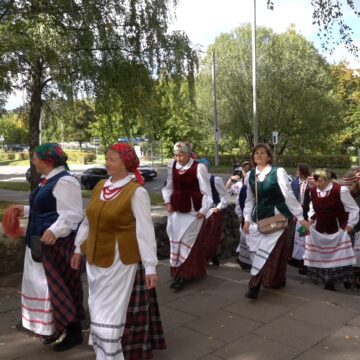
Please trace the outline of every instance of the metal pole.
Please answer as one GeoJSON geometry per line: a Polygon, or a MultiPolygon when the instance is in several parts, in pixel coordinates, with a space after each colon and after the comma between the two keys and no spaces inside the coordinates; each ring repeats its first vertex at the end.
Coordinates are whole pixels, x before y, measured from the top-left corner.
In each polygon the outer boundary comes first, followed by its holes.
{"type": "Polygon", "coordinates": [[[215,166],[219,166],[218,143],[219,137],[219,133],[217,117],[217,108],[216,87],[216,68],[215,57],[215,53],[213,50],[212,57],[212,83],[213,103],[213,107],[214,127],[214,148],[215,166]]]}
{"type": "Polygon", "coordinates": [[[252,75],[253,95],[253,123],[254,141],[254,145],[255,147],[258,143],[258,125],[257,102],[257,97],[256,74],[256,0],[254,0],[254,8],[253,6],[254,11],[253,15],[254,15],[253,19],[252,34],[252,75]]]}

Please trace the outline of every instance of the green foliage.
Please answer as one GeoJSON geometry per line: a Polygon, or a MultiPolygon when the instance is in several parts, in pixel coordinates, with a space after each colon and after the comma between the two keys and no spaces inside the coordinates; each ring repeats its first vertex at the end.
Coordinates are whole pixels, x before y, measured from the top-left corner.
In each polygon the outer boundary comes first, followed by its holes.
{"type": "MultiPolygon", "coordinates": [[[[333,91],[335,79],[329,66],[310,42],[290,28],[286,33],[278,35],[265,28],[257,28],[257,71],[259,142],[271,143],[272,131],[278,131],[280,143],[277,147],[277,153],[316,151],[323,149],[332,150],[327,147],[329,136],[341,129],[341,111],[340,100],[333,91]],[[316,137],[307,134],[317,133],[316,137]]],[[[251,33],[250,24],[235,29],[232,33],[223,34],[217,38],[204,60],[196,84],[197,102],[200,116],[211,125],[212,120],[211,79],[211,52],[216,51],[216,77],[217,83],[218,117],[221,138],[225,138],[228,149],[237,147],[241,144],[246,144],[245,153],[253,147],[252,79],[251,74],[251,33]]]]}
{"type": "Polygon", "coordinates": [[[0,117],[0,134],[4,136],[4,144],[28,144],[28,130],[26,126],[27,125],[24,118],[24,114],[22,113],[9,112],[0,117]]]}
{"type": "Polygon", "coordinates": [[[277,165],[284,167],[296,167],[298,163],[306,163],[310,165],[313,169],[318,168],[345,168],[349,169],[351,166],[351,157],[347,155],[313,155],[282,155],[277,158],[277,165]]]}

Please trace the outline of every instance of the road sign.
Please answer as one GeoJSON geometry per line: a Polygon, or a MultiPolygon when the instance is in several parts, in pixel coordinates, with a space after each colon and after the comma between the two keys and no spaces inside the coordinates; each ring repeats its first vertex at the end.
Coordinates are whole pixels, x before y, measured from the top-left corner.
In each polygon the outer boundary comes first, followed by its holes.
{"type": "Polygon", "coordinates": [[[4,137],[1,133],[0,138],[0,142],[3,142],[4,141],[4,137]]]}
{"type": "Polygon", "coordinates": [[[272,136],[272,142],[274,145],[278,144],[278,131],[273,131],[272,136]]]}
{"type": "Polygon", "coordinates": [[[94,146],[99,147],[100,143],[100,138],[98,137],[94,137],[93,141],[94,145],[94,146]]]}

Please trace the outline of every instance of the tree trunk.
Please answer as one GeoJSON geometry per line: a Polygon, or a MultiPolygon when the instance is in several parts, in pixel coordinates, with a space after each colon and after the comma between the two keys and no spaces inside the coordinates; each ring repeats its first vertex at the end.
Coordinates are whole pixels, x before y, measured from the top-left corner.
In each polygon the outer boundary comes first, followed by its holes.
{"type": "MultiPolygon", "coordinates": [[[[43,86],[43,66],[42,62],[39,57],[34,64],[34,68],[31,77],[30,100],[29,123],[29,144],[30,158],[31,160],[33,156],[35,148],[39,145],[40,125],[41,112],[42,106],[42,101],[41,97],[43,86]]],[[[30,160],[31,172],[31,191],[37,186],[39,176],[36,172],[35,168],[30,160]]]]}

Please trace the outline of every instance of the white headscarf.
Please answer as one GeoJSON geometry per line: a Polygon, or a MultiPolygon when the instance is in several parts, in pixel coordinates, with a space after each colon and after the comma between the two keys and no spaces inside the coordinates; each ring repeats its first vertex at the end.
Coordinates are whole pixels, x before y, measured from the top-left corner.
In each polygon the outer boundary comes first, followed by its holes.
{"type": "Polygon", "coordinates": [[[190,143],[184,142],[178,141],[180,142],[176,142],[173,148],[173,151],[175,155],[180,153],[184,153],[188,155],[190,155],[191,151],[190,143]]]}

